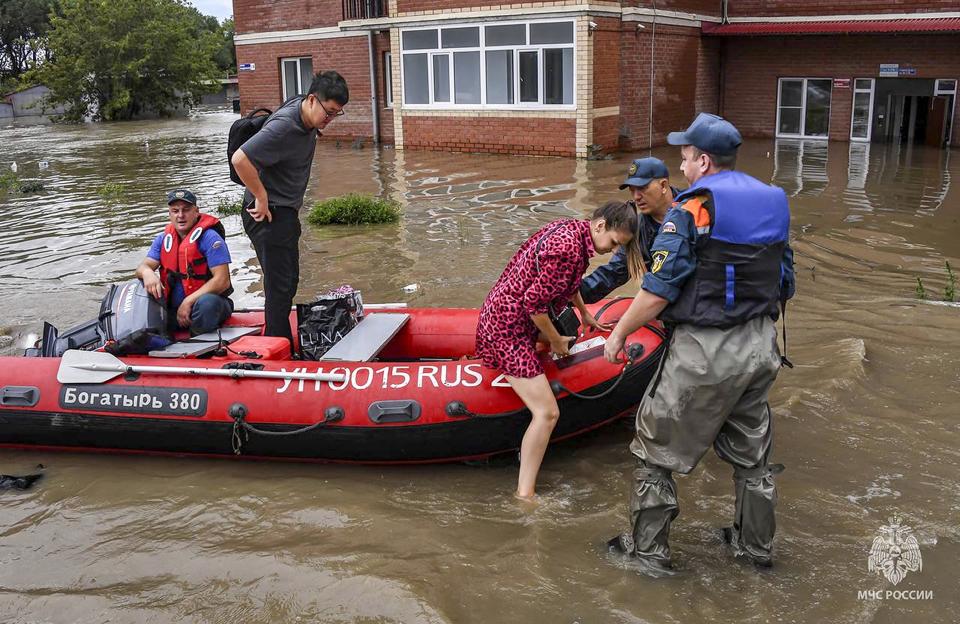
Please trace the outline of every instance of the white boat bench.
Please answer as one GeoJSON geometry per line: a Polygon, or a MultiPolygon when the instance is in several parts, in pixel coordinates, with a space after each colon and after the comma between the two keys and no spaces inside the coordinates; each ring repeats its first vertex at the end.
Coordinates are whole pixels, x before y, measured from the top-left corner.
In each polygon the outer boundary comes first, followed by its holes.
{"type": "Polygon", "coordinates": [[[320,358],[320,361],[365,362],[371,361],[408,321],[410,315],[405,313],[373,313],[364,317],[359,324],[355,327],[320,358]]]}
{"type": "Polygon", "coordinates": [[[166,358],[178,358],[195,357],[215,351],[222,343],[229,344],[244,336],[260,333],[262,329],[259,325],[252,327],[224,327],[216,331],[209,332],[192,337],[187,340],[173,343],[161,349],[153,350],[148,353],[149,357],[166,358]]]}

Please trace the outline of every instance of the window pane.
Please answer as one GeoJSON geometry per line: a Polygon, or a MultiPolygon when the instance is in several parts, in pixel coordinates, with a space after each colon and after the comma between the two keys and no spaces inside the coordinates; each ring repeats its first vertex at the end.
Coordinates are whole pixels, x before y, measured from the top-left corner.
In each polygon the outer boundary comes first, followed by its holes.
{"type": "Polygon", "coordinates": [[[302,58],[300,61],[300,89],[298,94],[303,94],[308,92],[313,78],[312,61],[310,58],[302,58]]]}
{"type": "Polygon", "coordinates": [[[437,55],[433,56],[433,70],[434,102],[450,102],[449,55],[443,55],[437,55]]]}
{"type": "Polygon", "coordinates": [[[855,79],[855,90],[871,90],[871,79],[855,79]]]}
{"type": "Polygon", "coordinates": [[[526,45],[526,26],[522,24],[517,25],[485,26],[485,46],[491,46],[516,45],[526,45]]]}
{"type": "Polygon", "coordinates": [[[800,134],[801,108],[780,108],[780,121],[778,133],[783,134],[800,134]]]}
{"type": "Polygon", "coordinates": [[[428,77],[428,61],[427,54],[403,54],[403,92],[406,104],[429,104],[428,77]]]}
{"type": "Polygon", "coordinates": [[[573,43],[573,35],[574,31],[572,22],[555,22],[553,23],[535,23],[530,25],[530,44],[536,44],[573,43]]]}
{"type": "Polygon", "coordinates": [[[870,97],[870,93],[854,93],[853,121],[851,135],[854,138],[866,138],[868,135],[870,119],[869,120],[870,97]]]}
{"type": "Polygon", "coordinates": [[[780,83],[780,106],[787,106],[798,107],[802,106],[802,98],[803,80],[782,80],[780,83]]]}
{"type": "Polygon", "coordinates": [[[438,48],[437,29],[431,30],[405,31],[402,34],[403,50],[435,49],[438,48]]]}
{"type": "Polygon", "coordinates": [[[952,92],[956,90],[956,80],[949,80],[941,79],[937,81],[937,89],[941,91],[952,92]]]}
{"type": "Polygon", "coordinates": [[[543,50],[544,94],[544,104],[573,104],[573,51],[570,47],[564,49],[547,49],[543,50]]]}
{"type": "Polygon", "coordinates": [[[481,100],[480,75],[480,52],[455,52],[454,57],[454,69],[455,103],[462,104],[479,104],[481,100]]]}
{"type": "Polygon", "coordinates": [[[486,51],[486,96],[488,104],[514,104],[514,62],[512,50],[486,51]]]}
{"type": "Polygon", "coordinates": [[[442,46],[444,48],[479,47],[479,27],[467,27],[465,28],[449,28],[441,30],[442,46]]]}
{"type": "Polygon", "coordinates": [[[831,88],[832,80],[808,80],[807,84],[804,132],[806,136],[827,136],[829,128],[829,119],[831,88]]]}
{"type": "Polygon", "coordinates": [[[284,98],[286,99],[292,97],[297,94],[297,60],[285,60],[282,62],[283,66],[284,88],[284,98]]]}
{"type": "Polygon", "coordinates": [[[520,102],[538,102],[538,69],[537,52],[519,52],[520,102]]]}

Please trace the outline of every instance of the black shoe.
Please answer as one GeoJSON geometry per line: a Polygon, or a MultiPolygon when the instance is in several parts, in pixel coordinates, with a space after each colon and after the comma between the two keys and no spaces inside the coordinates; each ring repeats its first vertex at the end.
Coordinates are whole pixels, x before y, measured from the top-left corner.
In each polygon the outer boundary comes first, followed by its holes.
{"type": "Polygon", "coordinates": [[[721,527],[721,537],[724,543],[732,547],[731,549],[735,558],[748,560],[755,566],[759,568],[773,568],[773,561],[771,556],[759,557],[751,554],[734,545],[733,543],[734,539],[732,527],[721,527]]]}

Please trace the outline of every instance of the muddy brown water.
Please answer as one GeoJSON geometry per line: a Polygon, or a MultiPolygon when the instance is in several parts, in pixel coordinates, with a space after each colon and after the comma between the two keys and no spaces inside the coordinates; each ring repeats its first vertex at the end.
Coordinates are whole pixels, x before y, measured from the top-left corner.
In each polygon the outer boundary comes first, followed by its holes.
{"type": "MultiPolygon", "coordinates": [[[[30,492],[0,491],[0,622],[544,622],[956,622],[960,542],[960,307],[916,299],[916,276],[922,278],[931,299],[943,295],[946,259],[960,269],[960,159],[946,151],[835,143],[752,141],[742,148],[740,169],[786,188],[791,200],[800,292],[788,311],[789,353],[797,368],[783,371],[772,395],[776,432],[775,458],[789,467],[781,477],[776,568],[762,573],[729,560],[714,531],[729,521],[733,505],[731,469],[710,454],[690,476],[678,478],[682,510],[672,535],[680,576],[651,581],[603,554],[602,543],[625,526],[630,427],[627,421],[550,449],[541,476],[541,504],[526,509],[511,498],[517,468],[508,460],[481,466],[365,467],[0,451],[0,472],[20,474],[43,462],[48,477],[30,492]],[[893,514],[900,514],[919,542],[924,565],[895,586],[866,568],[871,543],[893,514]]],[[[21,176],[43,180],[47,191],[34,195],[0,194],[0,320],[11,353],[46,319],[62,327],[94,315],[106,284],[128,277],[165,221],[163,193],[177,185],[195,189],[206,207],[240,192],[226,177],[225,134],[234,115],[210,110],[182,120],[102,125],[0,128],[0,171],[17,161],[21,176]],[[109,205],[96,192],[105,183],[124,184],[124,197],[109,205]]],[[[413,305],[477,306],[523,237],[551,219],[583,215],[607,199],[624,197],[617,189],[630,156],[594,163],[560,159],[352,149],[324,140],[318,148],[308,197],[315,200],[354,190],[393,197],[404,206],[399,225],[304,230],[300,299],[343,282],[362,289],[366,301],[407,301],[413,305]]],[[[237,217],[225,219],[239,305],[261,302],[258,265],[237,217]]],[[[668,163],[680,187],[678,152],[668,147],[653,152],[668,163]]]]}

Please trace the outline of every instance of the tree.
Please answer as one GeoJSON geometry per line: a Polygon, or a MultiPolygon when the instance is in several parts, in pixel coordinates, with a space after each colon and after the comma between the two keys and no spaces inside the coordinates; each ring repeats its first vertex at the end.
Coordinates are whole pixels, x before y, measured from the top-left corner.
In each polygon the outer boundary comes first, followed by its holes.
{"type": "Polygon", "coordinates": [[[234,39],[235,31],[234,20],[232,17],[225,20],[220,27],[221,44],[215,56],[215,61],[222,70],[228,73],[237,73],[237,68],[236,51],[234,39]]]}
{"type": "Polygon", "coordinates": [[[50,26],[50,14],[56,4],[55,0],[0,0],[0,84],[11,84],[24,73],[47,59],[48,52],[44,44],[44,39],[50,26]]]}
{"type": "Polygon", "coordinates": [[[32,72],[31,77],[51,89],[49,105],[66,105],[66,119],[79,120],[88,116],[96,120],[125,120],[146,112],[168,114],[178,107],[195,104],[203,93],[215,91],[220,73],[213,59],[221,42],[217,33],[210,31],[195,17],[199,14],[182,0],[60,0],[61,12],[52,17],[48,43],[53,58],[32,72]]]}

